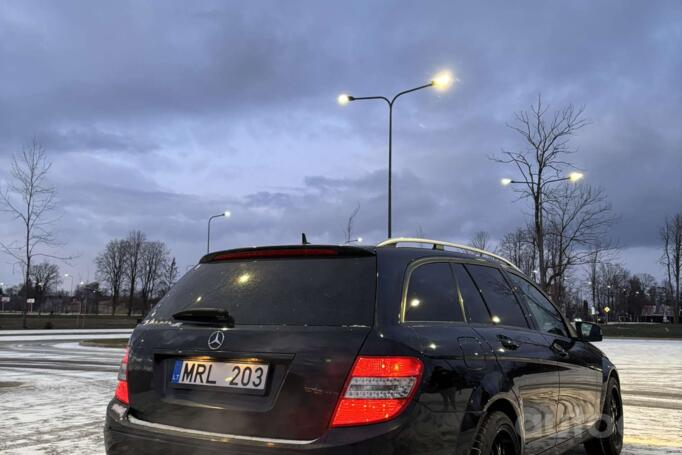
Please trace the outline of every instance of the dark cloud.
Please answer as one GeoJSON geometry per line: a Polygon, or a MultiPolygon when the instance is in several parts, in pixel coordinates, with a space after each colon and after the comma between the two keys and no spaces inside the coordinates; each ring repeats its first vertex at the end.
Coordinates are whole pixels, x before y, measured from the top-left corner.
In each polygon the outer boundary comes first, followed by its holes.
{"type": "Polygon", "coordinates": [[[90,152],[138,153],[155,152],[161,147],[147,138],[133,136],[119,132],[103,131],[94,127],[88,127],[86,128],[72,128],[62,131],[47,131],[42,133],[38,132],[36,136],[42,142],[49,145],[51,151],[56,152],[64,151],[68,152],[72,152],[76,150],[82,150],[90,152]]]}
{"type": "MultiPolygon", "coordinates": [[[[419,229],[427,235],[465,241],[477,230],[488,230],[495,238],[521,224],[528,207],[496,183],[511,170],[488,159],[502,148],[517,149],[523,144],[505,125],[540,93],[554,108],[570,103],[584,107],[591,123],[574,139],[576,165],[585,171],[588,181],[604,188],[620,218],[612,233],[632,254],[623,257],[632,267],[655,273],[656,229],[665,215],[681,209],[682,130],[678,127],[682,116],[682,6],[678,1],[526,3],[415,2],[387,1],[366,2],[268,1],[250,2],[119,2],[115,3],[7,1],[0,9],[0,180],[5,178],[9,154],[37,134],[55,161],[51,178],[60,192],[60,235],[81,257],[72,268],[84,275],[92,271],[91,259],[107,239],[137,228],[168,242],[184,264],[192,263],[203,251],[206,218],[229,207],[235,215],[215,226],[215,245],[222,247],[295,241],[303,230],[321,241],[340,242],[344,220],[359,202],[358,234],[374,242],[384,237],[386,217],[386,106],[379,103],[353,103],[342,108],[334,103],[337,93],[390,94],[428,80],[438,69],[454,68],[460,81],[451,92],[410,94],[396,102],[394,120],[394,232],[415,235],[419,229]]],[[[7,218],[0,220],[0,234],[9,238],[18,233],[7,218]]],[[[0,267],[0,278],[11,271],[0,267]]]]}

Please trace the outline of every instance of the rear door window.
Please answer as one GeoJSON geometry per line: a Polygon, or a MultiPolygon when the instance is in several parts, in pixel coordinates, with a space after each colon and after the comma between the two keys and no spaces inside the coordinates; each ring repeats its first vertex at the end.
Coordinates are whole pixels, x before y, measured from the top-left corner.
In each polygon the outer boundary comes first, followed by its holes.
{"type": "Polygon", "coordinates": [[[172,315],[183,310],[203,308],[226,309],[237,325],[264,325],[325,326],[372,325],[374,316],[376,277],[376,257],[271,259],[243,261],[230,261],[200,264],[182,278],[159,303],[147,319],[153,321],[173,321],[172,315]]]}
{"type": "Polygon", "coordinates": [[[524,311],[515,297],[511,288],[500,271],[492,267],[473,265],[466,265],[466,266],[484,299],[491,313],[492,322],[502,325],[514,326],[527,328],[528,324],[524,315],[524,311]]]}
{"type": "Polygon", "coordinates": [[[464,321],[459,303],[456,281],[447,262],[436,262],[422,265],[413,270],[410,277],[405,305],[404,321],[433,322],[455,322],[464,321]]]}
{"type": "Polygon", "coordinates": [[[465,310],[467,320],[472,323],[479,323],[488,324],[491,322],[489,313],[479,291],[466,270],[463,265],[452,263],[451,266],[457,282],[459,293],[461,299],[465,310]]]}
{"type": "Polygon", "coordinates": [[[569,336],[562,318],[559,312],[547,298],[534,286],[526,280],[514,274],[508,274],[508,275],[520,298],[524,299],[540,330],[544,332],[567,337],[569,336]]]}

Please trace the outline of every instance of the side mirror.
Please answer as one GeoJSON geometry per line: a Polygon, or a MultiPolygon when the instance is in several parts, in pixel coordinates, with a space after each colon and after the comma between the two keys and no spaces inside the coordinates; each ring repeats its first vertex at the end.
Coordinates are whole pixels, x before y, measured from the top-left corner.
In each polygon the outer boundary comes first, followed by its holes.
{"type": "Polygon", "coordinates": [[[588,322],[580,321],[576,321],[575,324],[578,333],[582,340],[586,341],[595,342],[603,340],[603,335],[601,327],[597,324],[588,322]]]}

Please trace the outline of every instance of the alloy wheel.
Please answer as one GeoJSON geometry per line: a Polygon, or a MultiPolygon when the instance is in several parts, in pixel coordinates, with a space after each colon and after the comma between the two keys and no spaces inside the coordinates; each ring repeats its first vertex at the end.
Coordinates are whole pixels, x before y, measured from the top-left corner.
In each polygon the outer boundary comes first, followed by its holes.
{"type": "Polygon", "coordinates": [[[610,407],[609,412],[612,422],[613,428],[611,436],[612,441],[616,449],[620,450],[622,444],[623,436],[622,407],[618,390],[614,388],[611,393],[610,407]]]}
{"type": "Polygon", "coordinates": [[[512,437],[505,430],[501,430],[496,436],[491,448],[491,455],[516,455],[515,446],[512,437]]]}

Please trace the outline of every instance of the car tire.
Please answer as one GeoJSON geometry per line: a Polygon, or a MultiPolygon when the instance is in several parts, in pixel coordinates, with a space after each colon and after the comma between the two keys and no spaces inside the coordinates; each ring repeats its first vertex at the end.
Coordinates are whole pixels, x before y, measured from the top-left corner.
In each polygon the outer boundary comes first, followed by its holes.
{"type": "Polygon", "coordinates": [[[600,434],[584,443],[587,454],[592,455],[618,455],[621,453],[623,444],[623,416],[622,401],[619,387],[617,381],[611,377],[608,384],[606,396],[603,411],[603,416],[597,424],[595,430],[600,434]]]}
{"type": "Polygon", "coordinates": [[[513,422],[505,413],[499,411],[495,411],[485,417],[476,437],[471,452],[472,455],[521,455],[521,443],[513,422]]]}

